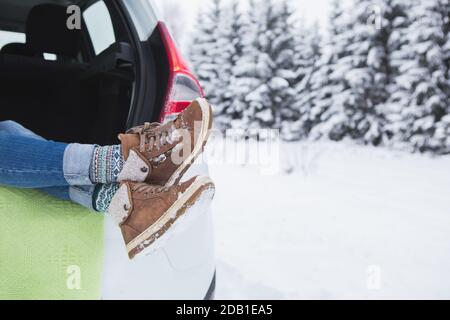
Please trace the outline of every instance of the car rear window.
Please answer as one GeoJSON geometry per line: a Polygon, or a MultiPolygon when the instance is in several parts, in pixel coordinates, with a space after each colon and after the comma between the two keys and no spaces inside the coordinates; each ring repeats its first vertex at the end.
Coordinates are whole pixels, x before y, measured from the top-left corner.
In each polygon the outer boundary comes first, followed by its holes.
{"type": "Polygon", "coordinates": [[[106,5],[103,1],[98,1],[86,9],[83,13],[83,17],[85,21],[91,40],[94,50],[95,54],[98,55],[106,49],[112,44],[116,42],[115,34],[113,25],[112,20],[110,14],[106,5]]]}
{"type": "Polygon", "coordinates": [[[26,39],[25,34],[23,33],[16,32],[4,31],[0,30],[0,50],[6,45],[10,43],[25,43],[26,39]]]}

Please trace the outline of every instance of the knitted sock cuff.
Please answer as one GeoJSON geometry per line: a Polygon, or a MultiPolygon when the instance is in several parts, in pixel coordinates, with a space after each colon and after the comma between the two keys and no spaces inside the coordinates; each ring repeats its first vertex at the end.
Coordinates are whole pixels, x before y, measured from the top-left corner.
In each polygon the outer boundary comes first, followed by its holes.
{"type": "Polygon", "coordinates": [[[93,209],[99,212],[107,212],[108,209],[114,196],[117,192],[119,190],[120,186],[119,184],[100,184],[95,187],[95,188],[93,196],[93,209]]]}
{"type": "Polygon", "coordinates": [[[104,184],[111,183],[115,183],[118,181],[118,177],[124,165],[124,161],[120,145],[113,145],[115,146],[96,147],[94,151],[93,156],[91,163],[90,178],[93,183],[100,183],[104,184]]]}

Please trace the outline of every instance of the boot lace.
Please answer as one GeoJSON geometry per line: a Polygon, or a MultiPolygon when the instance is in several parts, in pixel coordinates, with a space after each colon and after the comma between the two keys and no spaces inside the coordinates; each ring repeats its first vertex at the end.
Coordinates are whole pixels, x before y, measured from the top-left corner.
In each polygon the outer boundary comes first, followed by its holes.
{"type": "Polygon", "coordinates": [[[158,151],[164,146],[168,144],[172,144],[174,142],[172,138],[174,133],[176,129],[173,124],[164,130],[159,131],[154,130],[162,125],[159,123],[146,123],[142,126],[140,126],[130,129],[127,133],[140,134],[140,152],[151,152],[155,147],[158,151]]]}
{"type": "Polygon", "coordinates": [[[138,184],[132,187],[132,192],[143,193],[144,193],[144,195],[161,193],[167,191],[167,188],[163,186],[157,186],[145,184],[138,184]]]}

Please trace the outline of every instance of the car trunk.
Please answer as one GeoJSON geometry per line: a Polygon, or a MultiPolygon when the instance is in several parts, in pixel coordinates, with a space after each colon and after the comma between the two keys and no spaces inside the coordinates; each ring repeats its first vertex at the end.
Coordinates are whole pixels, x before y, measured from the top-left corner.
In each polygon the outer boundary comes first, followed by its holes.
{"type": "Polygon", "coordinates": [[[14,120],[40,135],[48,139],[65,142],[71,142],[104,144],[116,142],[114,133],[124,131],[131,100],[132,79],[113,74],[104,73],[89,75],[90,66],[86,64],[64,63],[10,55],[2,55],[0,65],[0,85],[1,89],[0,98],[0,120],[14,120]]]}
{"type": "MultiPolygon", "coordinates": [[[[105,1],[114,27],[115,41],[99,52],[95,50],[85,27],[77,34],[76,47],[72,48],[55,31],[40,29],[39,25],[28,31],[26,25],[29,21],[16,21],[13,29],[4,27],[12,23],[2,24],[1,17],[10,16],[7,12],[28,11],[16,17],[29,17],[30,6],[59,2],[67,4],[67,1],[51,1],[25,0],[19,2],[0,0],[0,29],[27,34],[25,43],[10,43],[0,49],[0,121],[13,120],[47,139],[64,142],[89,143],[104,145],[118,143],[117,134],[131,126],[159,119],[166,95],[168,63],[159,31],[155,29],[148,41],[140,42],[126,23],[118,3],[114,1],[105,1]],[[33,37],[37,40],[33,43],[28,43],[33,37]]],[[[101,297],[101,279],[104,272],[104,256],[109,244],[105,239],[104,216],[95,214],[73,203],[62,201],[35,190],[19,189],[0,186],[0,256],[9,263],[0,264],[0,299],[10,298],[35,299],[97,299],[101,297]],[[81,288],[74,288],[68,280],[76,270],[82,270],[81,288]],[[16,241],[16,234],[21,234],[20,245],[16,241]]],[[[44,25],[49,18],[41,12],[38,17],[44,25]]],[[[76,1],[81,5],[92,5],[92,1],[76,1]]]]}
{"type": "MultiPolygon", "coordinates": [[[[13,43],[3,47],[0,53],[0,120],[14,120],[47,139],[64,142],[92,143],[102,145],[118,143],[117,134],[126,130],[129,126],[158,119],[164,97],[167,71],[163,69],[167,64],[165,56],[161,52],[162,45],[157,31],[145,45],[134,45],[136,39],[123,18],[123,14],[115,2],[105,2],[114,30],[114,42],[100,52],[96,52],[92,32],[83,17],[82,30],[69,31],[60,29],[66,27],[64,21],[59,20],[52,11],[54,5],[40,0],[41,12],[33,12],[29,7],[27,18],[22,29],[27,39],[25,44],[13,43]],[[164,60],[155,64],[155,58],[164,60]],[[139,56],[145,53],[145,59],[139,56]],[[72,41],[66,41],[68,36],[72,41]]],[[[10,1],[0,1],[0,10],[13,10],[13,5],[10,1]]],[[[93,1],[85,1],[86,6],[91,6],[93,1]]],[[[40,1],[27,1],[33,5],[40,1]]]]}

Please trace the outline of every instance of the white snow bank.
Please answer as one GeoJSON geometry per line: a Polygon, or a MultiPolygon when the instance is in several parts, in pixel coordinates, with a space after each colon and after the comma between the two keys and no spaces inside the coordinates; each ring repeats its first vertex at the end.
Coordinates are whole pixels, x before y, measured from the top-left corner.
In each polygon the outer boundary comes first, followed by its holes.
{"type": "Polygon", "coordinates": [[[345,144],[322,143],[310,144],[297,143],[283,146],[284,170],[293,174],[261,175],[257,168],[225,165],[211,165],[211,174],[217,185],[216,197],[213,205],[215,216],[217,242],[218,274],[217,298],[229,299],[242,298],[316,298],[320,299],[367,298],[381,299],[414,298],[450,298],[450,187],[450,157],[433,158],[426,156],[397,153],[380,149],[350,146],[345,144]]]}

